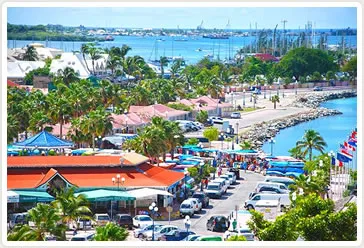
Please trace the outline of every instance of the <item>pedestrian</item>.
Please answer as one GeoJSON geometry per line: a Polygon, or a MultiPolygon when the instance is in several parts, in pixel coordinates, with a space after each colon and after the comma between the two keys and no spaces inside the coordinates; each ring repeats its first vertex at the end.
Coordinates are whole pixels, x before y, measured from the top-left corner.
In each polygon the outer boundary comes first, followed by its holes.
{"type": "Polygon", "coordinates": [[[218,168],[218,177],[220,177],[222,172],[222,167],[220,165],[218,168]]]}

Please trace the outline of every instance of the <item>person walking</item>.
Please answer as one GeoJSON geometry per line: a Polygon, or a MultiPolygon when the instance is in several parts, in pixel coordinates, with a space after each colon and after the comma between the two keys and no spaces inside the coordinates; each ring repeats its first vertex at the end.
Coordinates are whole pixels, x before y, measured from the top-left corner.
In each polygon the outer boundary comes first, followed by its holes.
{"type": "Polygon", "coordinates": [[[218,177],[220,177],[222,172],[222,169],[221,164],[218,168],[218,177]]]}

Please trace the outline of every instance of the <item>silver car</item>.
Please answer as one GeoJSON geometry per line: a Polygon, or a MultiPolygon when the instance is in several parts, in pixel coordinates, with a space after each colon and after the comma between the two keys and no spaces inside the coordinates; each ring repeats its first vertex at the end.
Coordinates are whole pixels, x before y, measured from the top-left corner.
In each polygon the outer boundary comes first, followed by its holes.
{"type": "MultiPolygon", "coordinates": [[[[134,229],[133,233],[135,238],[139,238],[139,239],[143,238],[144,233],[153,229],[153,225],[149,225],[147,226],[143,227],[145,228],[140,228],[134,229]]],[[[160,227],[164,225],[156,223],[154,225],[154,230],[155,230],[160,227]]]]}

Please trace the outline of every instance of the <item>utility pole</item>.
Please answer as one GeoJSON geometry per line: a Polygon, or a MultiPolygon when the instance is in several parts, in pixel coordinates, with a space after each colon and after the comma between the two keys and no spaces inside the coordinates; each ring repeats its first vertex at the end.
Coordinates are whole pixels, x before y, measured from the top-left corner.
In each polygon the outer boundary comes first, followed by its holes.
{"type": "Polygon", "coordinates": [[[278,26],[278,24],[276,24],[273,34],[273,38],[272,45],[273,54],[271,55],[275,56],[275,49],[276,43],[275,45],[276,41],[276,30],[278,26]]]}
{"type": "Polygon", "coordinates": [[[287,20],[283,20],[281,21],[283,24],[283,52],[285,52],[285,41],[286,37],[285,32],[286,34],[285,29],[285,25],[287,22],[287,20]]]}
{"type": "Polygon", "coordinates": [[[258,37],[257,28],[257,21],[255,24],[255,28],[256,32],[255,30],[255,35],[256,39],[255,37],[256,45],[256,53],[258,53],[258,44],[257,35],[258,37]]]}

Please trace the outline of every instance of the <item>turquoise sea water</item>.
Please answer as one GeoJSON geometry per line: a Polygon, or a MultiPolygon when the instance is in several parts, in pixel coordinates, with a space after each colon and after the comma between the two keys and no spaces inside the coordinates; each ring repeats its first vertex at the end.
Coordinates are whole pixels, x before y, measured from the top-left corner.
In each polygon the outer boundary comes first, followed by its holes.
{"type": "MultiPolygon", "coordinates": [[[[289,155],[288,150],[295,146],[296,141],[300,140],[304,134],[305,130],[312,129],[320,133],[328,145],[326,151],[334,150],[335,152],[338,148],[340,143],[342,144],[348,137],[353,129],[357,127],[357,98],[348,98],[344,99],[331,100],[323,103],[320,106],[332,109],[336,109],[344,113],[341,115],[330,116],[316,119],[311,121],[302,123],[298,125],[281,130],[275,138],[276,142],[273,148],[273,155],[289,155]]],[[[266,143],[262,146],[265,153],[270,153],[271,144],[266,143]]],[[[318,153],[313,152],[316,156],[318,153]]]]}
{"type": "MultiPolygon", "coordinates": [[[[199,37],[166,37],[168,36],[152,37],[124,36],[114,36],[115,40],[100,43],[100,48],[109,48],[113,46],[121,46],[125,43],[133,49],[127,55],[139,55],[148,60],[159,59],[160,56],[183,56],[187,64],[191,64],[195,63],[201,59],[206,55],[210,54],[214,54],[214,58],[217,59],[218,55],[221,60],[233,58],[237,51],[241,48],[255,42],[256,37],[231,37],[228,39],[211,39],[199,37]],[[176,41],[178,40],[187,40],[185,41],[176,41]]],[[[35,42],[43,44],[48,47],[60,49],[66,52],[79,51],[81,46],[84,42],[38,41],[34,41],[35,42]]],[[[8,48],[23,47],[32,42],[32,41],[20,41],[8,40],[7,45],[8,48]]],[[[356,47],[357,41],[357,36],[345,36],[345,42],[348,47],[356,47]]],[[[341,36],[328,36],[328,45],[338,45],[341,41],[341,36]]],[[[316,37],[316,44],[318,41],[319,37],[316,37]]]]}

